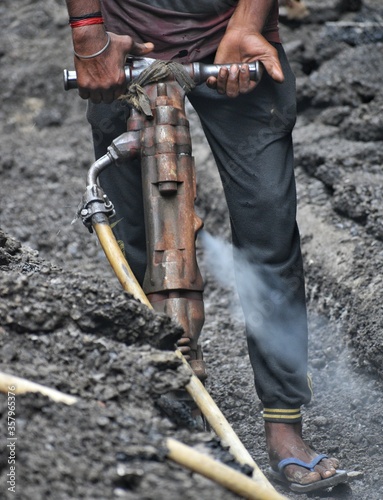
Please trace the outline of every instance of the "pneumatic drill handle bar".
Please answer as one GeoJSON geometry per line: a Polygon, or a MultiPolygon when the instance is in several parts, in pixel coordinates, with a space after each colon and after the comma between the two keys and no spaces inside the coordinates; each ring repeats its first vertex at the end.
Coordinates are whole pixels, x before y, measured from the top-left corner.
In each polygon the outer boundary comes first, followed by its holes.
{"type": "MultiPolygon", "coordinates": [[[[186,69],[196,85],[202,84],[211,76],[217,77],[221,67],[225,67],[230,68],[230,65],[208,64],[194,62],[196,63],[191,63],[183,64],[184,68],[186,69]]],[[[126,80],[127,84],[139,76],[142,71],[155,61],[155,59],[147,58],[132,58],[128,58],[125,68],[126,80]]],[[[77,76],[75,71],[64,70],[64,90],[77,89],[77,76]]],[[[248,64],[250,73],[250,78],[252,81],[259,82],[262,76],[263,70],[263,65],[258,61],[248,64]]]]}

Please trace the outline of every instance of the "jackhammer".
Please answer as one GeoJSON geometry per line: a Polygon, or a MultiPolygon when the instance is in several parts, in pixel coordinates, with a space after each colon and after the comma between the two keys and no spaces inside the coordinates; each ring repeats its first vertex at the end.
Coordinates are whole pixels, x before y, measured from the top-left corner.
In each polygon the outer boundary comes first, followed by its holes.
{"type": "MultiPolygon", "coordinates": [[[[157,311],[165,313],[181,326],[184,332],[177,346],[189,363],[193,371],[202,382],[206,379],[206,372],[201,350],[198,340],[204,323],[203,280],[197,263],[195,243],[198,231],[203,227],[203,221],[195,214],[196,183],[195,168],[188,122],[185,112],[185,94],[195,85],[203,83],[210,76],[217,76],[221,65],[208,65],[200,63],[192,63],[173,67],[179,74],[167,74],[166,78],[161,78],[162,66],[153,83],[144,83],[146,104],[140,109],[132,108],[127,123],[127,132],[116,138],[108,149],[107,153],[90,167],[87,178],[87,187],[78,214],[90,231],[94,229],[117,276],[125,288],[137,298],[157,311]],[[111,164],[138,157],[141,163],[147,248],[147,267],[142,290],[116,246],[108,219],[114,215],[114,208],[99,183],[99,174],[111,164]]],[[[129,57],[125,70],[127,83],[138,81],[152,67],[161,63],[153,59],[129,57]]],[[[64,70],[64,84],[66,91],[77,87],[76,72],[64,70]]],[[[249,64],[250,78],[259,82],[262,72],[262,67],[259,62],[249,64]]]]}
{"type": "MultiPolygon", "coordinates": [[[[230,451],[239,463],[251,467],[253,484],[241,473],[236,481],[228,480],[228,471],[214,475],[215,480],[240,495],[257,500],[286,500],[269,483],[203,385],[206,374],[198,339],[204,322],[203,281],[197,264],[195,242],[197,234],[204,222],[195,214],[196,182],[195,169],[188,121],[186,117],[184,101],[190,81],[197,85],[203,83],[210,76],[217,76],[221,66],[195,63],[183,66],[190,77],[189,82],[183,78],[174,78],[168,75],[156,82],[145,85],[146,103],[140,111],[133,106],[127,122],[127,132],[116,138],[110,146],[106,154],[91,165],[87,177],[87,186],[78,213],[86,227],[91,231],[95,231],[103,249],[116,275],[124,289],[150,308],[167,314],[184,329],[176,354],[191,372],[191,378],[185,389],[201,411],[207,422],[216,433],[228,446],[230,451]],[[147,269],[142,288],[136,279],[112,231],[110,221],[115,215],[114,207],[99,184],[100,173],[113,164],[137,157],[141,160],[147,247],[147,269]]],[[[211,469],[215,471],[220,464],[214,461],[207,468],[204,464],[204,455],[198,456],[192,464],[193,449],[184,446],[185,450],[180,454],[175,440],[167,440],[168,457],[196,472],[212,478],[211,469]]],[[[155,64],[155,60],[146,58],[128,58],[125,72],[127,84],[140,78],[144,71],[155,64]]],[[[77,87],[76,72],[64,70],[64,84],[66,91],[77,87]]],[[[260,81],[263,67],[257,62],[249,65],[251,80],[260,81]]]]}

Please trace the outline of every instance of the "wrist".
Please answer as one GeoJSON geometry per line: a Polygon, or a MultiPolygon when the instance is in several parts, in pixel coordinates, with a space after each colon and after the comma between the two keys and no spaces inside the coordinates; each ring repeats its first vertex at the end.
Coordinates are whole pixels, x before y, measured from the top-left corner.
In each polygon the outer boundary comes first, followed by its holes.
{"type": "Polygon", "coordinates": [[[261,34],[263,30],[263,23],[259,23],[252,21],[247,22],[242,19],[236,19],[232,17],[229,22],[227,26],[226,31],[238,31],[244,34],[261,34]]]}
{"type": "Polygon", "coordinates": [[[95,52],[102,48],[105,44],[107,40],[107,35],[103,24],[95,24],[97,25],[86,26],[80,27],[72,30],[72,35],[73,45],[76,51],[77,52],[86,54],[95,52]]]}
{"type": "Polygon", "coordinates": [[[100,0],[66,0],[67,7],[68,13],[70,17],[82,17],[87,14],[101,11],[101,4],[100,0]]]}
{"type": "Polygon", "coordinates": [[[74,50],[74,54],[78,59],[87,60],[95,58],[99,56],[105,52],[108,49],[111,42],[111,38],[109,33],[107,31],[106,33],[107,39],[105,44],[102,48],[97,51],[90,54],[80,54],[74,50]]]}
{"type": "Polygon", "coordinates": [[[247,35],[249,34],[260,35],[262,34],[260,30],[256,29],[257,28],[253,25],[248,25],[242,26],[234,24],[232,25],[228,24],[225,33],[232,33],[230,32],[240,35],[247,35]]]}
{"type": "Polygon", "coordinates": [[[228,28],[233,28],[251,33],[262,33],[265,24],[273,6],[278,0],[239,0],[236,8],[228,24],[228,28]]]}

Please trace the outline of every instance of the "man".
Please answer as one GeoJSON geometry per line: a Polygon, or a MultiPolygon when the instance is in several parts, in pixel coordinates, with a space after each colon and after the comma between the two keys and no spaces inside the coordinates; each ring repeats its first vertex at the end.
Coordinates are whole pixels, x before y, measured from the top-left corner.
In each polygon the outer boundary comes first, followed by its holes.
{"type": "MultiPolygon", "coordinates": [[[[243,301],[250,358],[253,367],[257,392],[264,406],[265,432],[271,467],[277,472],[280,461],[292,458],[308,463],[316,459],[317,464],[310,467],[283,462],[280,466],[281,474],[289,483],[327,485],[326,480],[336,474],[337,460],[319,456],[303,441],[300,406],[309,402],[311,394],[307,377],[307,328],[303,271],[298,230],[296,223],[296,198],[293,168],[292,131],[295,121],[295,81],[280,42],[278,30],[278,0],[272,0],[102,0],[67,0],[75,54],[75,63],[80,96],[90,101],[88,118],[92,126],[96,156],[102,156],[113,139],[125,131],[124,111],[115,100],[126,91],[124,64],[127,54],[184,62],[200,61],[231,64],[230,69],[221,69],[217,78],[210,77],[206,83],[193,90],[188,97],[199,116],[222,178],[230,215],[233,243],[236,250],[244,252],[249,260],[268,280],[262,300],[271,306],[271,314],[264,307],[262,322],[254,320],[254,308],[243,301]],[[260,60],[267,70],[258,86],[250,80],[248,66],[232,63],[248,63],[260,60]],[[294,353],[290,356],[281,346],[294,345],[294,353]],[[270,320],[271,316],[280,320],[278,327],[270,320]]],[[[142,282],[145,266],[145,250],[139,165],[131,165],[127,168],[103,173],[102,184],[123,220],[115,229],[123,241],[128,260],[138,279],[142,282]]]]}

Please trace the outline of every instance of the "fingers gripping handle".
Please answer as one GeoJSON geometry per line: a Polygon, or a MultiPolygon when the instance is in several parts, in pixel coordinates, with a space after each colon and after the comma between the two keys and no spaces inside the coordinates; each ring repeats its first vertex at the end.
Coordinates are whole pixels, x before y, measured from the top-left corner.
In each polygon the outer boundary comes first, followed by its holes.
{"type": "MultiPolygon", "coordinates": [[[[64,69],[63,73],[64,85],[64,89],[67,90],[78,89],[77,80],[77,76],[76,71],[64,69]]],[[[125,71],[127,85],[130,82],[139,75],[143,68],[141,67],[138,69],[131,67],[133,66],[127,65],[129,66],[125,66],[125,71]]]]}
{"type": "MultiPolygon", "coordinates": [[[[217,77],[219,72],[220,68],[225,67],[230,68],[230,64],[226,65],[197,63],[184,64],[184,66],[197,85],[204,83],[210,76],[217,77]]],[[[149,58],[131,58],[125,68],[126,80],[127,84],[137,77],[138,77],[142,70],[149,66],[154,60],[149,58]]],[[[64,69],[63,73],[64,83],[64,90],[77,89],[77,78],[76,71],[64,69]]],[[[262,76],[263,70],[263,65],[258,61],[248,64],[250,73],[250,79],[258,83],[262,76]]]]}
{"type": "MultiPolygon", "coordinates": [[[[203,83],[210,77],[218,77],[219,72],[221,68],[226,67],[230,70],[231,64],[212,64],[196,63],[192,63],[184,66],[188,69],[190,74],[197,85],[203,83]]],[[[250,76],[250,80],[257,82],[259,82],[262,76],[263,70],[263,65],[258,61],[251,63],[247,63],[249,68],[250,76]]],[[[243,65],[240,63],[233,63],[240,67],[243,65]]]]}

